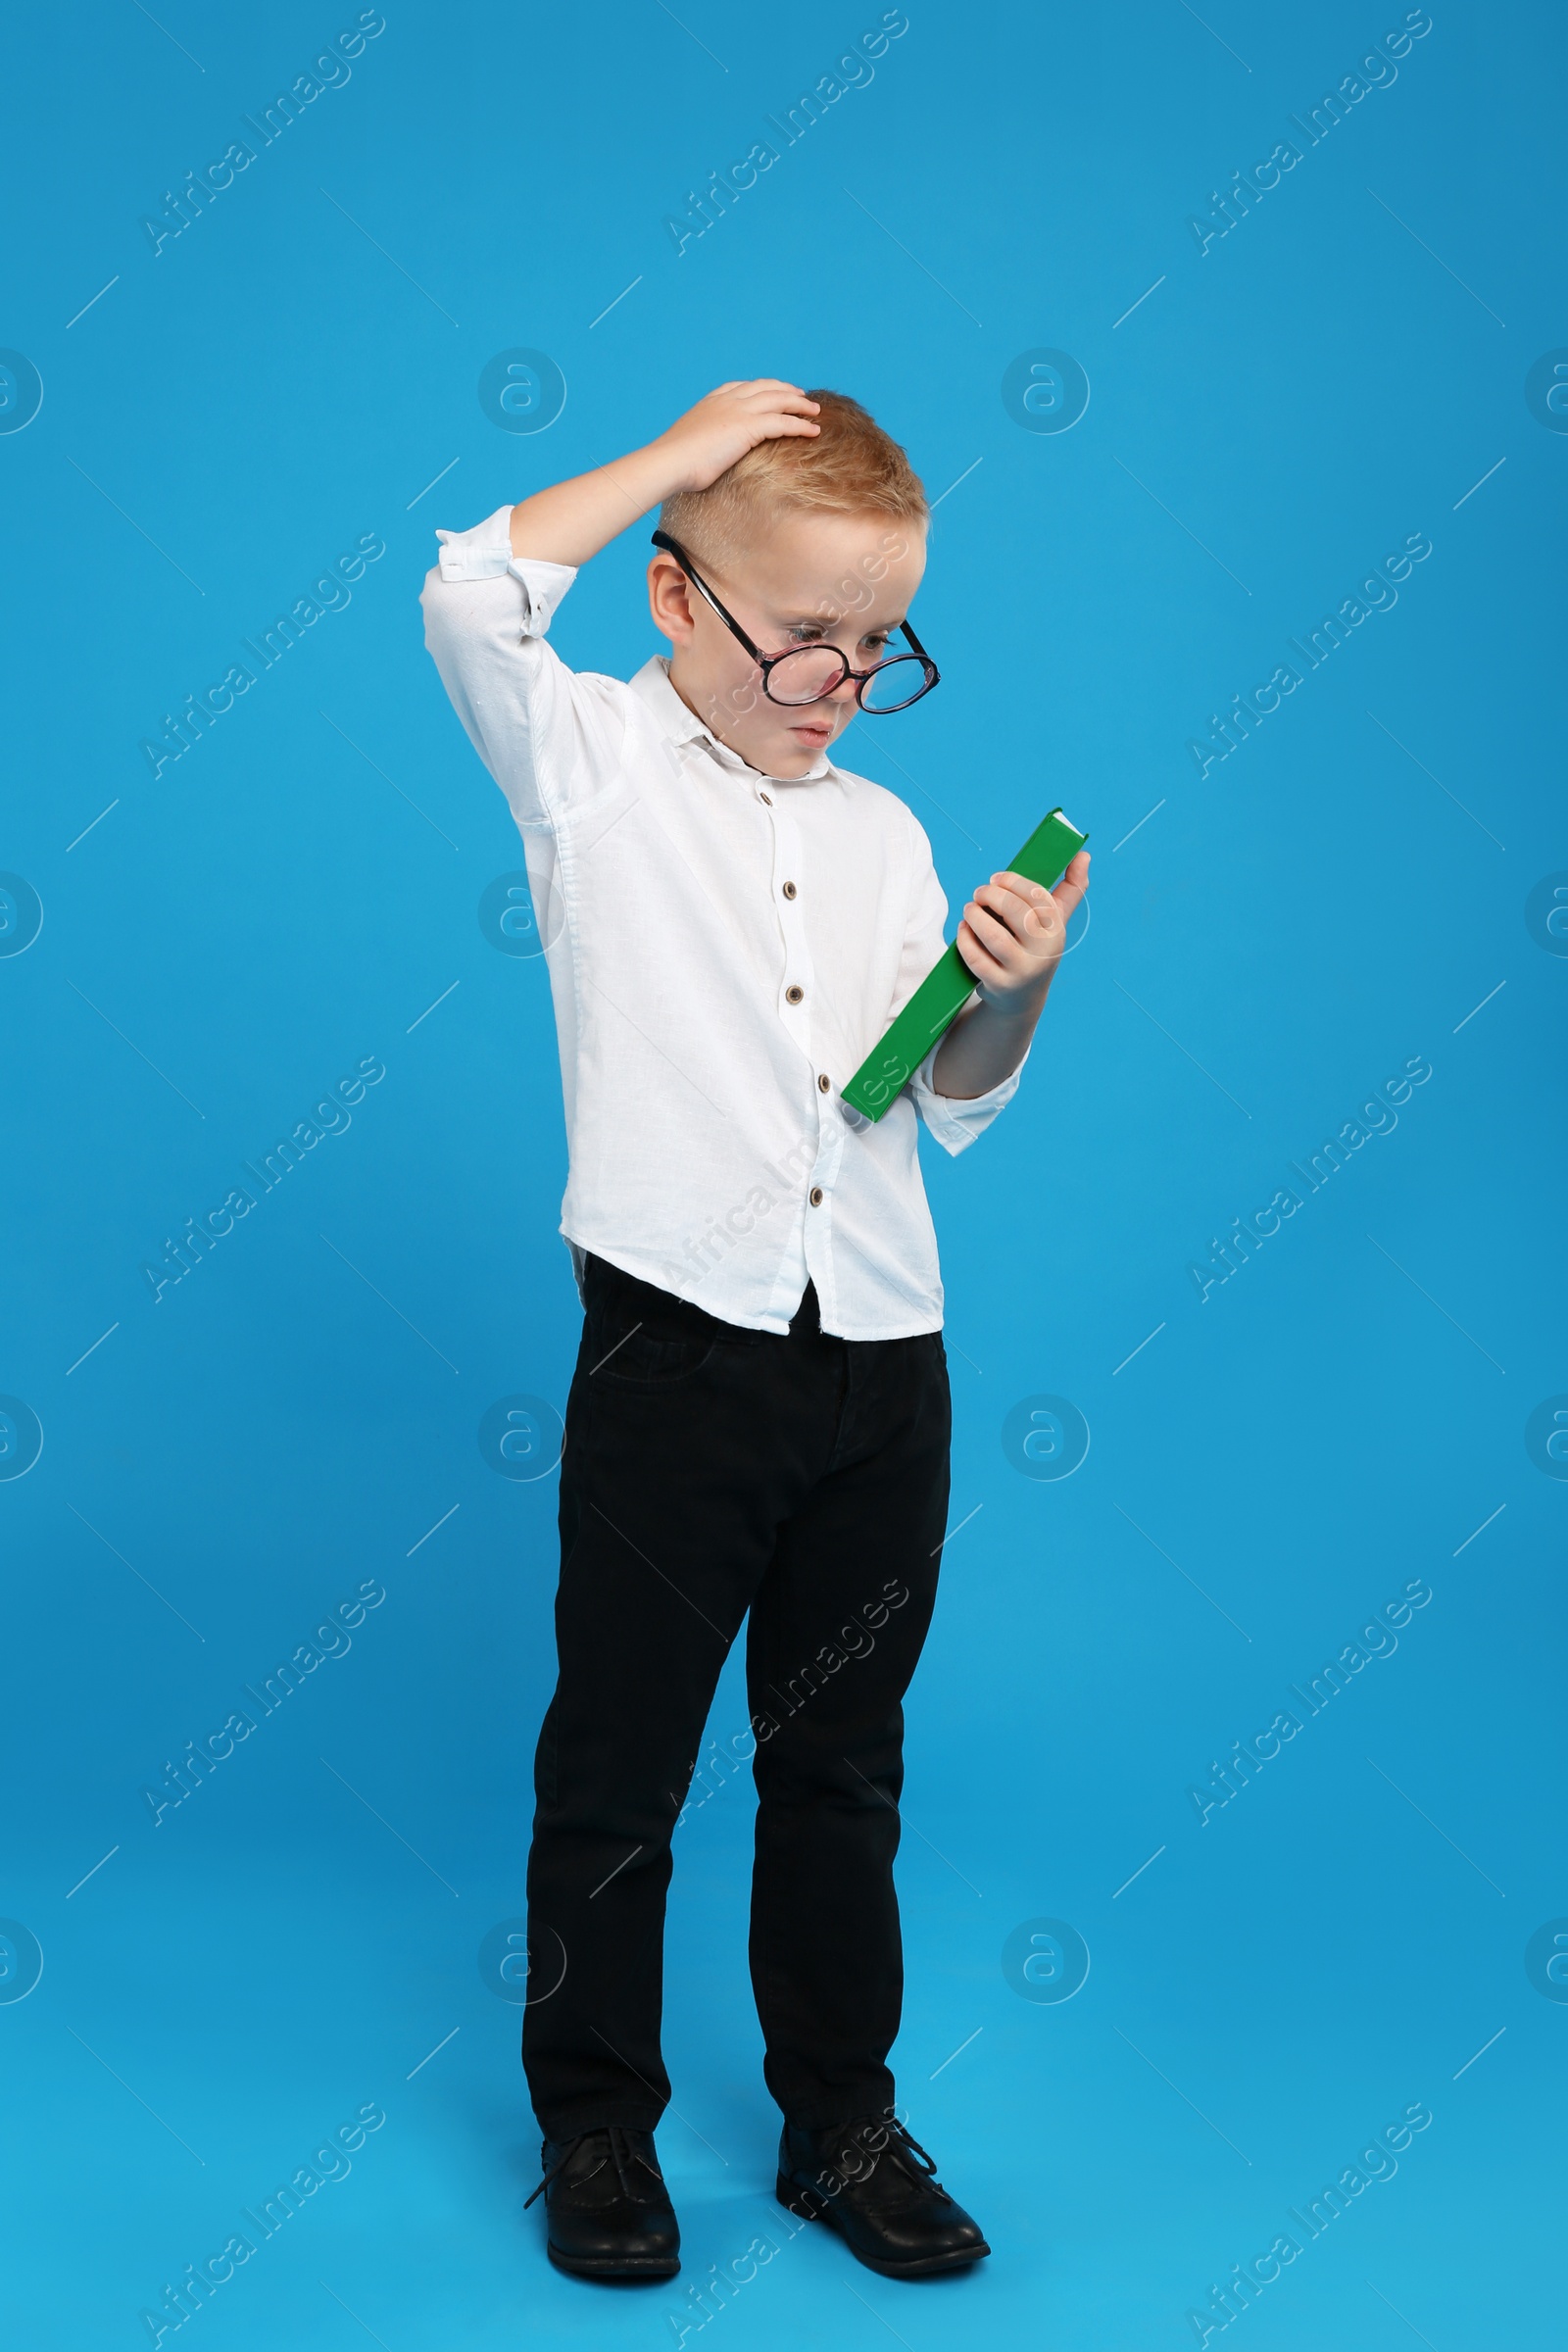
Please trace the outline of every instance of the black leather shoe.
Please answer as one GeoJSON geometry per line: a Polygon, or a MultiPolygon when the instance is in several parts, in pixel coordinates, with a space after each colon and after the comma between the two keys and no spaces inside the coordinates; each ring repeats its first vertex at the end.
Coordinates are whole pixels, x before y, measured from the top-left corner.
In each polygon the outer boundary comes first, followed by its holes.
{"type": "Polygon", "coordinates": [[[867,2117],[824,2131],[807,2131],[786,2125],[781,2140],[777,2196],[788,2209],[807,2218],[827,2220],[861,2263],[884,2276],[911,2278],[951,2271],[991,2253],[977,2223],[946,2193],[935,2178],[935,2162],[892,2117],[867,2117]]]}
{"type": "Polygon", "coordinates": [[[548,2220],[547,2255],[558,2268],[581,2277],[623,2281],[667,2278],[679,2270],[679,2230],[658,2162],[652,2131],[609,2125],[561,2142],[543,2142],[544,2177],[523,2209],[545,2194],[548,2220]]]}

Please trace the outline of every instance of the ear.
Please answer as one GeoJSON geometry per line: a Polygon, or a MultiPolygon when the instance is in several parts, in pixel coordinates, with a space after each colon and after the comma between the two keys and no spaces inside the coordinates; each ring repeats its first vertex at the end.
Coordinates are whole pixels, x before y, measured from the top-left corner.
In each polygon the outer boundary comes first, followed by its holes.
{"type": "Polygon", "coordinates": [[[657,629],[678,647],[689,644],[696,631],[691,600],[694,593],[684,572],[674,559],[660,550],[648,567],[648,588],[651,616],[657,629]]]}

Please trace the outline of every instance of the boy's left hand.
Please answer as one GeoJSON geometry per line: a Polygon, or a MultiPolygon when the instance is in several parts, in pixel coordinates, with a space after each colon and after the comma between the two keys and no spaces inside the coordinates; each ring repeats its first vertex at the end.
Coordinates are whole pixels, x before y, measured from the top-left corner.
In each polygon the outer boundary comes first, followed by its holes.
{"type": "Polygon", "coordinates": [[[1067,924],[1087,891],[1091,855],[1082,850],[1074,856],[1060,881],[1049,892],[1012,871],[1001,871],[979,887],[964,908],[956,942],[962,959],[979,984],[980,998],[1005,1011],[1037,1011],[1065,948],[1067,924]]]}

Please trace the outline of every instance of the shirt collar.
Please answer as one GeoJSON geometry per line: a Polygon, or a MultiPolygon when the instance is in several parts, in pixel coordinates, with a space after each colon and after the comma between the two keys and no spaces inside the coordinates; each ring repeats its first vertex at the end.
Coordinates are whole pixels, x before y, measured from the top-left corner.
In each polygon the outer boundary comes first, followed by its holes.
{"type": "Polygon", "coordinates": [[[731,748],[723,744],[685,703],[668,678],[668,657],[655,656],[631,678],[630,687],[644,701],[668,738],[677,745],[695,743],[708,752],[721,766],[746,777],[780,784],[797,784],[831,778],[842,783],[844,779],[823,751],[801,776],[780,779],[756,769],[731,748]]]}

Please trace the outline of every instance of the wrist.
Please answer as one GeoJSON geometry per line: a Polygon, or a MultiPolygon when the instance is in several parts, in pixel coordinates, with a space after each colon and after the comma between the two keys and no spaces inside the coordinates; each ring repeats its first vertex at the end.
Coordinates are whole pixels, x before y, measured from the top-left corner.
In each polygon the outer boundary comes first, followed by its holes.
{"type": "Polygon", "coordinates": [[[1054,970],[1054,966],[1035,981],[1019,989],[991,994],[982,986],[979,992],[982,1004],[990,1007],[1000,1018],[1012,1022],[1034,1023],[1044,1006],[1054,970]]]}
{"type": "Polygon", "coordinates": [[[600,474],[640,515],[658,506],[677,486],[671,477],[672,469],[656,441],[608,461],[600,469],[600,474]]]}
{"type": "Polygon", "coordinates": [[[651,487],[650,505],[662,503],[666,497],[707,486],[694,473],[689,450],[683,455],[671,432],[667,431],[634,453],[629,463],[635,463],[651,487]]]}

